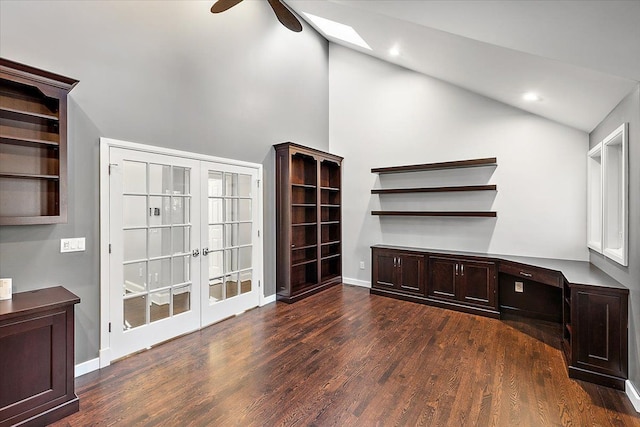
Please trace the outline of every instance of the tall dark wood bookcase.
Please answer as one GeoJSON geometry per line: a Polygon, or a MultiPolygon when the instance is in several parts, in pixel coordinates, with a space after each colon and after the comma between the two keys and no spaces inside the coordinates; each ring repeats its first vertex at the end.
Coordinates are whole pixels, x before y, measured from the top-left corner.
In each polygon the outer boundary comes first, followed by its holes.
{"type": "Polygon", "coordinates": [[[342,282],[341,179],[342,157],[323,152],[289,142],[275,145],[276,155],[276,215],[277,247],[276,261],[277,299],[290,303],[342,282]]]}
{"type": "Polygon", "coordinates": [[[5,59],[0,58],[0,200],[0,225],[44,224],[67,223],[67,94],[79,81],[5,59]]]}

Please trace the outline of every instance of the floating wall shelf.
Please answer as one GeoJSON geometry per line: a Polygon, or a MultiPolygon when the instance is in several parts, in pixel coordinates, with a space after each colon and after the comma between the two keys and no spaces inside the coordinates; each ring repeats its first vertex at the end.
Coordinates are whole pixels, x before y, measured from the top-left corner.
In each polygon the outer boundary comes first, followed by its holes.
{"type": "MultiPolygon", "coordinates": [[[[492,166],[497,166],[497,157],[486,158],[412,165],[377,168],[371,169],[371,172],[381,174],[414,172],[464,168],[492,166]]],[[[433,187],[411,188],[372,189],[370,193],[383,195],[388,194],[429,193],[454,192],[491,191],[497,191],[497,186],[493,184],[486,185],[452,186],[433,187]]],[[[497,213],[493,211],[372,211],[371,214],[379,216],[410,216],[433,217],[497,217],[497,213]]]]}
{"type": "Polygon", "coordinates": [[[450,192],[459,192],[482,191],[497,191],[497,185],[474,185],[472,186],[459,186],[437,187],[415,188],[378,189],[372,189],[371,194],[393,194],[416,193],[450,192]]]}
{"type": "Polygon", "coordinates": [[[474,167],[497,166],[497,160],[496,156],[491,158],[473,159],[468,160],[444,162],[412,165],[376,168],[372,168],[370,172],[380,174],[391,173],[414,172],[436,170],[474,167]]]}
{"type": "Polygon", "coordinates": [[[497,212],[493,211],[372,211],[370,214],[380,216],[416,216],[439,217],[497,217],[497,212]]]}

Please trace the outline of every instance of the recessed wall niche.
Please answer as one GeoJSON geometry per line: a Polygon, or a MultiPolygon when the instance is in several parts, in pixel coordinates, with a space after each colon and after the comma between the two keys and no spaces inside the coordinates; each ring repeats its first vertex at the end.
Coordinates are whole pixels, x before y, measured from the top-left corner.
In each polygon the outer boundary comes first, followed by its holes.
{"type": "Polygon", "coordinates": [[[602,253],[607,257],[624,266],[628,266],[628,184],[627,123],[623,123],[588,153],[588,247],[602,253]]]}

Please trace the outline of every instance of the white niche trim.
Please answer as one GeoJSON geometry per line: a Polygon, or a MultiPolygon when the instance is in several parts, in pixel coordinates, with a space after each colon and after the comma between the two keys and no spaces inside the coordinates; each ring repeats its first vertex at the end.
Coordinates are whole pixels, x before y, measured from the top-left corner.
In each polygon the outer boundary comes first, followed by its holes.
{"type": "Polygon", "coordinates": [[[612,260],[624,266],[628,266],[628,162],[627,123],[623,123],[600,143],[590,150],[587,157],[588,189],[588,196],[587,217],[588,221],[587,240],[588,247],[603,254],[612,260]]]}

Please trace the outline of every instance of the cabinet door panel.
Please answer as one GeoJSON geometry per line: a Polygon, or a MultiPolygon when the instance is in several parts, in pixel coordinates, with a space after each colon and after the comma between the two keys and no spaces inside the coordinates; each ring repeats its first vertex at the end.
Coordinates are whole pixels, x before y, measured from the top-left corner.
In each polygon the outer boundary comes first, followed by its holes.
{"type": "Polygon", "coordinates": [[[399,267],[400,274],[398,280],[398,286],[400,290],[407,292],[424,296],[424,268],[425,264],[423,255],[414,255],[404,254],[399,257],[400,264],[399,267]]]}
{"type": "Polygon", "coordinates": [[[454,259],[435,257],[431,257],[429,263],[430,279],[428,283],[428,295],[439,298],[454,299],[456,298],[456,271],[457,261],[454,259]]]}
{"type": "Polygon", "coordinates": [[[579,290],[573,298],[576,298],[577,320],[575,327],[577,345],[575,358],[578,366],[584,368],[618,376],[626,377],[626,360],[627,350],[623,347],[622,334],[626,335],[626,311],[619,296],[614,294],[608,295],[579,290]]]}
{"type": "Polygon", "coordinates": [[[494,263],[474,262],[465,261],[460,263],[460,270],[459,277],[461,282],[460,291],[460,300],[472,304],[476,304],[495,307],[496,297],[495,299],[496,281],[496,268],[494,263]]]}
{"type": "Polygon", "coordinates": [[[392,252],[378,251],[373,251],[373,282],[372,284],[374,288],[387,289],[393,289],[395,280],[396,269],[395,266],[396,254],[392,252]]]}

